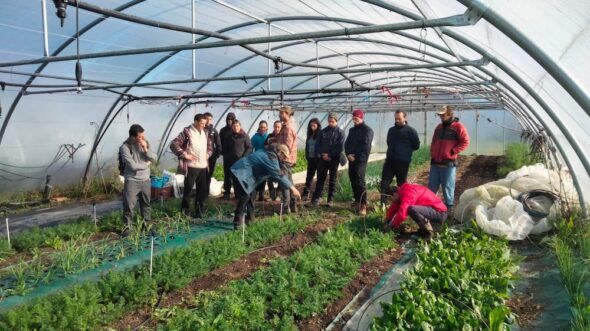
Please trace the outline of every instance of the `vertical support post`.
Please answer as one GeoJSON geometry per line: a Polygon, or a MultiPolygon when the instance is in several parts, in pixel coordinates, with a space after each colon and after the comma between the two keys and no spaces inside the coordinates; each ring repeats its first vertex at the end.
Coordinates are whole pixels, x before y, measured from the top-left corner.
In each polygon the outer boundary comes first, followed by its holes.
{"type": "MultiPolygon", "coordinates": [[[[371,89],[373,81],[372,76],[372,71],[369,72],[369,86],[371,89]]],[[[368,99],[369,105],[371,102],[371,91],[369,88],[368,93],[368,99]]],[[[371,69],[372,65],[370,63],[369,66],[370,71],[371,69]]]]}
{"type": "MultiPolygon", "coordinates": [[[[191,0],[191,25],[194,30],[196,26],[196,24],[195,19],[196,21],[195,6],[195,1],[197,0],[191,0]]],[[[193,48],[193,79],[197,79],[197,50],[193,48]]],[[[193,45],[197,40],[197,36],[193,33],[191,39],[192,37],[193,45]]]]}
{"type": "MultiPolygon", "coordinates": [[[[196,49],[192,49],[192,79],[196,79],[196,49]]],[[[196,25],[195,18],[195,1],[197,0],[191,0],[191,26],[194,30],[196,25]]],[[[196,40],[196,35],[192,33],[192,44],[195,44],[196,40]]]]}
{"type": "Polygon", "coordinates": [[[283,220],[283,202],[281,202],[280,207],[280,212],[279,219],[281,223],[283,220]]]}
{"type": "Polygon", "coordinates": [[[163,207],[163,196],[161,193],[160,198],[160,206],[163,207]]]}
{"type": "MultiPolygon", "coordinates": [[[[349,93],[348,103],[351,113],[353,108],[352,103],[352,84],[351,86],[351,90],[349,93]]],[[[347,53],[346,58],[346,69],[349,70],[349,56],[347,53]]],[[[348,73],[347,74],[348,79],[350,75],[349,73],[348,73]]],[[[350,84],[351,84],[349,80],[347,83],[350,84]]]]}
{"type": "Polygon", "coordinates": [[[316,41],[316,67],[317,65],[316,72],[318,73],[316,76],[316,86],[319,96],[320,85],[319,66],[319,42],[316,41]]]}
{"type": "Polygon", "coordinates": [[[242,225],[242,242],[245,243],[245,216],[243,215],[241,216],[240,217],[240,221],[242,225]]]}
{"type": "MultiPolygon", "coordinates": [[[[273,64],[270,58],[267,60],[268,68],[268,75],[271,75],[272,71],[272,66],[273,64]]],[[[270,57],[272,49],[271,46],[271,42],[268,42],[267,47],[267,52],[270,57]]],[[[268,36],[271,37],[272,33],[272,26],[270,22],[268,24],[268,36]]],[[[271,78],[268,78],[267,81],[267,90],[271,90],[271,78]]]]}
{"type": "Polygon", "coordinates": [[[505,129],[506,123],[506,109],[504,109],[503,112],[502,131],[503,129],[503,143],[502,156],[505,152],[506,148],[506,127],[505,129]]]}
{"type": "Polygon", "coordinates": [[[6,211],[5,213],[5,219],[6,229],[8,245],[8,248],[11,249],[11,241],[10,236],[9,223],[9,219],[6,215],[6,211]]]}
{"type": "Polygon", "coordinates": [[[42,5],[42,20],[43,30],[44,50],[44,56],[47,57],[49,56],[48,38],[47,17],[46,0],[42,0],[41,7],[42,5]]]}
{"type": "Polygon", "coordinates": [[[428,139],[427,135],[428,125],[427,127],[428,119],[427,115],[428,113],[426,109],[424,111],[424,145],[427,146],[428,146],[428,139]]]}
{"type": "Polygon", "coordinates": [[[478,137],[479,121],[479,112],[480,111],[476,110],[476,118],[475,135],[475,144],[476,152],[475,150],[476,155],[479,155],[478,137]]]}
{"type": "Polygon", "coordinates": [[[153,262],[154,244],[154,237],[152,234],[151,238],[150,253],[150,257],[149,272],[150,278],[152,277],[153,269],[153,262]]]}

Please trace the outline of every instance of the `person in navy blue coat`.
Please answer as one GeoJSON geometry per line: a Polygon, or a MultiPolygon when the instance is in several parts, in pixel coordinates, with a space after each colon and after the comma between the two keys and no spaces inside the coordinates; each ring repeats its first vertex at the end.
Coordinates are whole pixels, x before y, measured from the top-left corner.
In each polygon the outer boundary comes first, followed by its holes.
{"type": "Polygon", "coordinates": [[[386,160],[383,167],[380,187],[381,191],[381,204],[387,205],[387,193],[390,189],[390,185],[395,176],[398,187],[406,182],[413,152],[420,148],[420,141],[416,130],[407,124],[406,115],[405,111],[397,110],[394,115],[395,121],[395,125],[389,129],[387,136],[387,146],[386,160]]]}
{"type": "Polygon", "coordinates": [[[337,176],[337,172],[341,154],[343,150],[345,135],[344,131],[338,127],[335,113],[328,114],[328,126],[320,131],[319,135],[316,142],[315,151],[319,158],[317,173],[317,183],[312,197],[311,206],[317,206],[323,193],[323,188],[326,178],[329,172],[329,184],[327,201],[327,205],[331,207],[333,202],[335,191],[337,176]]]}

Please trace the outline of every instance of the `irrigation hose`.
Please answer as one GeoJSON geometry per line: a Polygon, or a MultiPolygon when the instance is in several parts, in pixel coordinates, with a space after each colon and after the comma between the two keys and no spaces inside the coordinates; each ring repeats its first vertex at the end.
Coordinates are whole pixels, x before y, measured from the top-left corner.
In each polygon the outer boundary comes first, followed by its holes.
{"type": "Polygon", "coordinates": [[[550,212],[541,211],[532,207],[531,200],[538,197],[545,197],[549,199],[554,203],[560,200],[559,195],[551,191],[545,190],[533,190],[521,193],[518,197],[517,200],[521,202],[523,206],[524,211],[526,211],[530,216],[538,218],[543,218],[548,216],[550,212]]]}

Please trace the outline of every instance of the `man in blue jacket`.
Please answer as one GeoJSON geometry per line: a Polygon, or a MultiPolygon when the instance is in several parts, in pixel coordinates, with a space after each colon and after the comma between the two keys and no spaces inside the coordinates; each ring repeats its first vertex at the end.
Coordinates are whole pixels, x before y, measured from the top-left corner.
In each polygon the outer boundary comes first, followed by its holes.
{"type": "Polygon", "coordinates": [[[353,120],[354,125],[349,131],[345,144],[345,153],[349,162],[349,180],[350,178],[354,199],[354,207],[362,217],[367,214],[367,196],[366,191],[365,176],[368,159],[371,150],[371,146],[374,134],[372,129],[364,123],[364,112],[358,109],[353,112],[353,120]]]}
{"type": "Polygon", "coordinates": [[[268,179],[272,179],[278,183],[281,189],[288,189],[294,197],[300,198],[300,193],[289,179],[284,168],[284,162],[289,159],[290,153],[286,145],[269,146],[267,150],[261,150],[243,157],[231,166],[231,170],[235,186],[238,202],[236,206],[234,217],[234,228],[238,228],[245,221],[247,225],[255,219],[254,212],[254,205],[253,201],[255,196],[257,186],[268,179]]]}
{"type": "Polygon", "coordinates": [[[405,111],[397,110],[394,115],[395,121],[395,125],[389,129],[387,136],[387,147],[386,160],[382,172],[382,178],[380,186],[381,192],[381,204],[387,205],[387,194],[394,176],[396,177],[397,186],[399,187],[406,182],[413,151],[419,149],[420,145],[420,141],[417,133],[415,129],[407,124],[405,111]]]}
{"type": "Polygon", "coordinates": [[[327,205],[331,207],[333,203],[340,155],[343,149],[345,135],[343,130],[338,127],[335,113],[328,114],[328,126],[320,131],[316,144],[315,150],[319,158],[317,174],[317,181],[315,190],[312,197],[311,206],[317,206],[323,193],[323,187],[329,171],[329,183],[327,205]]]}

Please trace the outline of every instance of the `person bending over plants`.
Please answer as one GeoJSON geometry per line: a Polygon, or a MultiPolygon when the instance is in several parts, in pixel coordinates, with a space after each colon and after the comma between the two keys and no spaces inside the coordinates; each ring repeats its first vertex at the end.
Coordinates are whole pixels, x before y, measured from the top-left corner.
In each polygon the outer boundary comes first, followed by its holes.
{"type": "Polygon", "coordinates": [[[405,183],[398,188],[392,187],[392,204],[388,209],[386,215],[386,221],[390,228],[397,229],[406,219],[408,215],[418,224],[419,228],[418,234],[428,240],[432,238],[433,232],[431,221],[443,223],[447,216],[447,208],[438,196],[426,187],[418,184],[405,183]]]}
{"type": "Polygon", "coordinates": [[[271,145],[264,149],[243,157],[233,164],[230,169],[232,173],[232,180],[235,184],[235,188],[238,201],[235,211],[234,218],[234,229],[236,229],[245,222],[248,224],[254,221],[254,201],[257,186],[264,182],[269,178],[278,183],[280,188],[286,190],[290,190],[291,195],[299,200],[300,193],[289,179],[284,164],[285,160],[289,160],[290,154],[289,148],[285,145],[279,144],[277,145],[271,145]]]}

